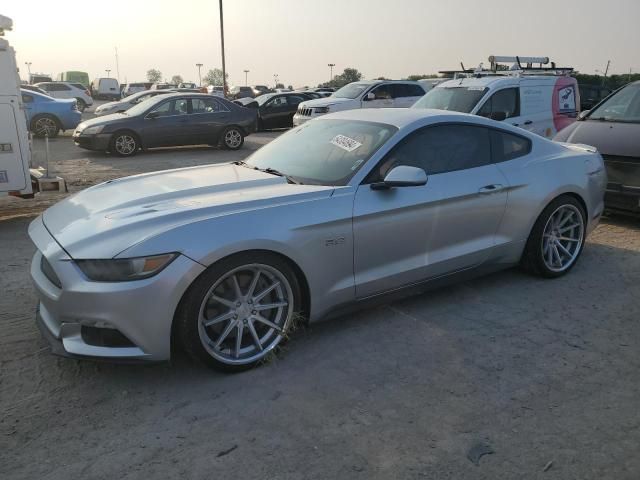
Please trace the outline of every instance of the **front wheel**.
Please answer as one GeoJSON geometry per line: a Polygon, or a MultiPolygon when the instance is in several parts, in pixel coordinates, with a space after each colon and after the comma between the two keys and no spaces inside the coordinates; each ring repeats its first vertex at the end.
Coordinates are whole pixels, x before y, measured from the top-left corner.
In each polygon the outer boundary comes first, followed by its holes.
{"type": "Polygon", "coordinates": [[[53,138],[57,136],[60,130],[60,127],[57,121],[53,116],[49,115],[42,115],[33,119],[31,127],[32,131],[36,137],[43,137],[48,136],[49,138],[53,138]]]}
{"type": "Polygon", "coordinates": [[[224,132],[222,136],[222,144],[226,149],[233,150],[237,150],[241,148],[244,142],[244,136],[242,132],[239,128],[235,127],[228,127],[224,132]]]}
{"type": "Polygon", "coordinates": [[[110,151],[121,157],[127,157],[134,156],[137,152],[140,146],[136,136],[130,132],[120,132],[113,135],[110,144],[110,151]]]}
{"type": "Polygon", "coordinates": [[[551,202],[540,215],[533,228],[526,245],[522,260],[523,267],[532,273],[546,277],[553,278],[561,276],[568,272],[576,263],[582,251],[586,234],[586,215],[582,206],[576,198],[564,194],[551,202]]]}
{"type": "Polygon", "coordinates": [[[247,253],[232,256],[213,265],[198,278],[188,290],[182,300],[176,316],[176,327],[186,351],[195,359],[200,360],[214,368],[225,371],[242,371],[253,367],[261,362],[283,342],[290,331],[301,304],[300,286],[294,273],[286,261],[275,255],[264,253],[247,253]]]}

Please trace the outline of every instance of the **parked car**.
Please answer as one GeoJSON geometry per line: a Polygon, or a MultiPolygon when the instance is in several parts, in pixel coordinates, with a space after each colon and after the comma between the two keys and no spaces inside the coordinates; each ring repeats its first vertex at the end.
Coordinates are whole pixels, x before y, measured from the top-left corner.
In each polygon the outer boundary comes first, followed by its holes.
{"type": "Polygon", "coordinates": [[[118,101],[108,102],[98,106],[93,113],[97,116],[101,116],[109,114],[124,112],[143,101],[158,95],[165,95],[171,93],[175,93],[175,90],[146,90],[130,95],[118,101]]]}
{"type": "Polygon", "coordinates": [[[219,145],[232,150],[240,149],[244,142],[244,137],[255,131],[256,117],[256,110],[243,108],[224,99],[204,94],[193,93],[189,94],[173,93],[154,97],[142,102],[127,110],[126,114],[114,114],[89,120],[79,124],[73,135],[75,144],[86,149],[111,152],[119,156],[134,156],[139,149],[171,146],[209,144],[219,145]]]}
{"type": "Polygon", "coordinates": [[[29,82],[30,84],[34,84],[42,82],[49,82],[53,81],[53,80],[50,75],[46,74],[45,74],[34,73],[29,75],[29,82]]]}
{"type": "Polygon", "coordinates": [[[91,85],[91,91],[92,95],[95,99],[106,100],[116,100],[121,98],[121,94],[119,84],[117,80],[113,78],[95,78],[91,85]]]}
{"type": "Polygon", "coordinates": [[[44,137],[46,134],[50,138],[56,137],[61,129],[63,131],[73,129],[81,122],[81,113],[77,107],[76,99],[58,99],[29,90],[21,89],[21,96],[26,116],[27,123],[31,132],[38,137],[44,137]]]}
{"type": "Polygon", "coordinates": [[[169,83],[163,82],[157,82],[152,85],[150,89],[153,90],[159,90],[174,89],[178,87],[176,86],[178,85],[169,83]]]}
{"type": "Polygon", "coordinates": [[[224,90],[222,86],[218,86],[208,85],[206,88],[208,94],[220,97],[225,97],[224,92],[224,90]]]}
{"type": "Polygon", "coordinates": [[[144,83],[139,82],[137,83],[130,83],[126,85],[122,92],[123,97],[127,97],[127,96],[147,90],[144,83]]]}
{"type": "Polygon", "coordinates": [[[338,111],[363,108],[404,108],[409,107],[424,95],[425,91],[417,82],[409,81],[379,81],[363,81],[350,83],[326,98],[307,101],[300,104],[293,120],[293,125],[299,125],[313,118],[338,111]]]}
{"type": "Polygon", "coordinates": [[[558,131],[574,122],[579,112],[580,103],[577,81],[574,77],[550,75],[486,75],[461,78],[440,83],[433,88],[422,98],[414,104],[412,108],[424,108],[448,110],[475,114],[514,125],[547,138],[552,138],[558,131]]]}
{"type": "Polygon", "coordinates": [[[599,85],[578,84],[580,99],[581,111],[589,110],[613,92],[610,88],[599,85]]]}
{"type": "Polygon", "coordinates": [[[272,93],[259,96],[254,99],[244,98],[237,100],[236,103],[243,105],[248,108],[253,108],[257,110],[258,114],[258,119],[257,130],[264,130],[278,128],[288,128],[293,126],[293,117],[300,103],[311,99],[312,97],[306,93],[302,92],[288,92],[284,93],[272,93]]]}
{"type": "Polygon", "coordinates": [[[558,133],[553,140],[564,142],[593,145],[603,155],[608,177],[607,190],[605,196],[605,203],[608,208],[636,214],[640,213],[640,80],[629,84],[620,89],[595,106],[592,110],[583,112],[578,121],[558,133]]]}
{"type": "Polygon", "coordinates": [[[231,88],[229,96],[230,99],[250,98],[254,98],[255,96],[252,88],[247,86],[235,86],[231,88]]]}
{"type": "Polygon", "coordinates": [[[200,88],[193,82],[183,82],[177,85],[178,88],[183,88],[196,89],[200,88]]]}
{"type": "Polygon", "coordinates": [[[313,90],[319,93],[326,93],[331,94],[335,92],[335,88],[329,87],[318,87],[313,90]]]}
{"type": "Polygon", "coordinates": [[[297,319],[317,320],[369,299],[418,291],[464,278],[521,264],[531,273],[550,278],[563,276],[577,263],[587,236],[599,222],[606,179],[601,156],[591,148],[558,144],[507,124],[472,115],[412,109],[350,110],[328,115],[287,132],[254,152],[244,163],[196,166],[129,177],[90,187],[46,210],[28,229],[37,248],[30,271],[40,303],[36,321],[55,350],[64,355],[108,359],[168,360],[172,345],[180,344],[191,356],[219,369],[238,371],[257,365],[286,338],[297,319]]]}
{"type": "Polygon", "coordinates": [[[268,87],[269,86],[263,85],[253,85],[251,88],[253,89],[254,97],[257,97],[261,95],[269,93],[273,93],[273,90],[268,87]]]}
{"type": "Polygon", "coordinates": [[[77,83],[61,82],[41,82],[34,85],[47,92],[49,96],[56,98],[76,99],[78,108],[82,112],[89,106],[93,105],[93,98],[92,98],[89,90],[82,85],[77,83]]]}
{"type": "Polygon", "coordinates": [[[89,76],[87,72],[77,71],[68,71],[58,73],[57,80],[62,82],[77,83],[81,84],[85,90],[90,87],[90,83],[89,76]]]}

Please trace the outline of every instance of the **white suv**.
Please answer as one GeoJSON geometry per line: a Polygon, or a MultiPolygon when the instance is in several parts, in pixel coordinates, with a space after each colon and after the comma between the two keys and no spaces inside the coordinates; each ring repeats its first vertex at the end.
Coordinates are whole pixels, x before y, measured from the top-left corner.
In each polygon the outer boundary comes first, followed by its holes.
{"type": "Polygon", "coordinates": [[[72,99],[76,99],[78,110],[82,112],[88,107],[93,104],[93,99],[88,89],[86,89],[81,83],[59,82],[41,82],[34,85],[47,92],[48,95],[55,98],[72,99]]]}
{"type": "Polygon", "coordinates": [[[368,108],[409,108],[426,93],[422,85],[413,81],[378,81],[361,81],[351,83],[341,88],[328,97],[324,98],[306,101],[299,104],[298,109],[293,118],[293,125],[297,126],[313,118],[327,113],[351,109],[368,108]]]}

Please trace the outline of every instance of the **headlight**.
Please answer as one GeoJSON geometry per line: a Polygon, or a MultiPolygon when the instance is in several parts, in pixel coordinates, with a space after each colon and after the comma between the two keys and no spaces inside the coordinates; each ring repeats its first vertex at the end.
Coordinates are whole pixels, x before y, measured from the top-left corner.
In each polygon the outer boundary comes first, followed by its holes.
{"type": "Polygon", "coordinates": [[[98,134],[104,129],[104,125],[98,125],[100,126],[96,126],[85,128],[82,132],[82,133],[87,135],[98,134]]]}
{"type": "Polygon", "coordinates": [[[327,106],[325,107],[317,107],[314,109],[316,114],[324,114],[329,113],[329,107],[327,106]]]}
{"type": "Polygon", "coordinates": [[[118,282],[138,280],[148,278],[157,274],[172,262],[179,255],[176,253],[169,254],[125,259],[91,260],[76,260],[75,262],[86,277],[90,280],[100,282],[118,282]]]}
{"type": "Polygon", "coordinates": [[[80,133],[86,128],[86,124],[85,123],[81,123],[76,127],[75,132],[80,133]]]}

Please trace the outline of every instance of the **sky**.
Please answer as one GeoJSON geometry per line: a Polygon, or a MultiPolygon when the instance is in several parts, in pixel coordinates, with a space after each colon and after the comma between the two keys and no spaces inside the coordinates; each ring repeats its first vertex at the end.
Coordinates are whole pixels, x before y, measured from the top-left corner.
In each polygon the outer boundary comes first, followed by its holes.
{"type": "MultiPolygon", "coordinates": [[[[604,71],[607,61],[611,61],[610,73],[640,72],[640,0],[453,0],[223,0],[226,64],[230,85],[243,85],[248,70],[248,83],[273,85],[275,73],[284,85],[313,86],[330,79],[328,63],[335,63],[334,75],[347,67],[357,68],[367,78],[396,78],[457,68],[462,60],[467,68],[486,62],[488,55],[548,56],[560,66],[571,66],[584,73],[604,71]]],[[[5,36],[16,50],[21,76],[27,78],[26,62],[32,62],[31,71],[55,75],[66,70],[86,70],[91,78],[106,76],[105,70],[110,68],[112,77],[117,77],[115,52],[118,48],[120,82],[144,81],[147,69],[158,68],[167,80],[178,73],[187,81],[198,81],[197,63],[203,63],[202,72],[221,66],[219,13],[218,0],[114,0],[95,2],[73,2],[54,8],[49,0],[2,0],[0,14],[13,18],[14,30],[5,36]]]]}

